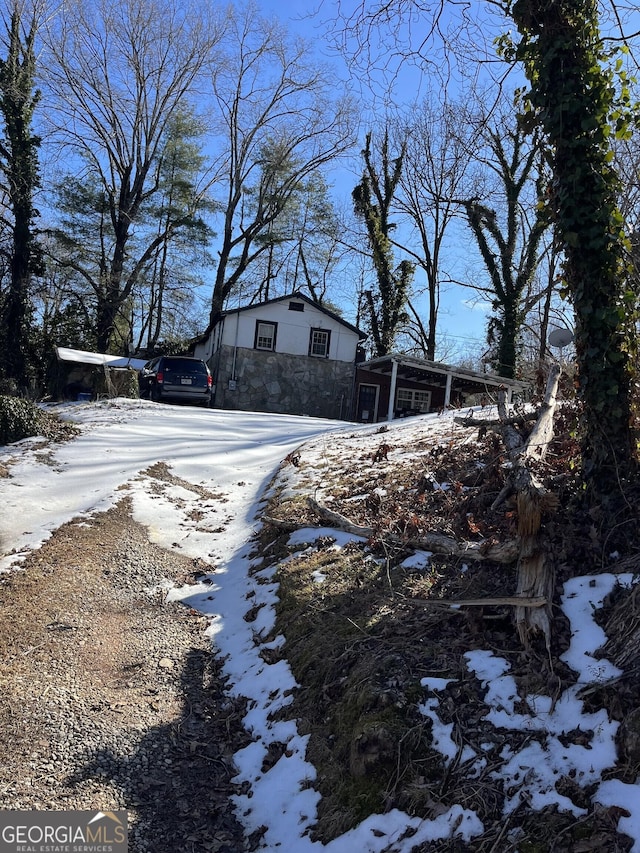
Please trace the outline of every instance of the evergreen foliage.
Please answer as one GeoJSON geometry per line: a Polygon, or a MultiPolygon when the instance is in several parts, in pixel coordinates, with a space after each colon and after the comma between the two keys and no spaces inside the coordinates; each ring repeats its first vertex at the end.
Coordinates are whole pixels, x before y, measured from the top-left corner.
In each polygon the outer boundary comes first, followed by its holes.
{"type": "Polygon", "coordinates": [[[579,393],[584,405],[583,468],[594,492],[605,501],[618,492],[621,480],[637,471],[636,440],[632,423],[632,396],[637,387],[637,296],[629,283],[625,257],[627,246],[619,205],[619,178],[613,167],[612,140],[629,135],[632,107],[628,83],[619,60],[614,70],[600,35],[596,0],[519,0],[508,8],[521,36],[518,45],[506,44],[506,55],[523,63],[530,85],[524,121],[527,128],[540,127],[546,135],[554,179],[549,203],[565,253],[564,280],[575,311],[579,393]],[[616,70],[621,86],[616,92],[616,70]]]}
{"type": "Polygon", "coordinates": [[[172,326],[185,336],[195,332],[181,328],[180,315],[189,315],[194,307],[193,294],[200,282],[198,271],[204,270],[210,262],[205,248],[212,233],[205,220],[212,206],[196,189],[197,175],[205,163],[200,144],[202,129],[188,110],[180,110],[169,120],[157,160],[157,183],[146,194],[136,211],[135,225],[126,234],[126,251],[121,270],[121,286],[117,292],[109,288],[110,269],[119,238],[108,193],[91,163],[82,179],[69,175],[56,186],[55,200],[60,216],[61,227],[52,232],[54,261],[59,277],[67,279],[66,306],[82,299],[84,306],[78,317],[93,339],[91,347],[100,351],[127,352],[128,344],[151,351],[172,326]],[[107,302],[112,308],[111,331],[107,339],[100,337],[101,317],[107,309],[107,302]]]}
{"type": "Polygon", "coordinates": [[[0,447],[30,437],[41,436],[54,440],[59,440],[77,433],[77,428],[60,420],[57,416],[41,409],[30,400],[6,395],[0,395],[0,447]]]}
{"type": "Polygon", "coordinates": [[[254,260],[246,270],[236,291],[236,296],[253,294],[252,301],[262,301],[296,291],[306,291],[314,302],[326,305],[328,289],[340,258],[344,250],[341,244],[344,231],[333,208],[329,188],[321,173],[311,175],[296,185],[277,217],[255,241],[256,247],[266,246],[266,251],[254,260]]]}
{"type": "Polygon", "coordinates": [[[13,10],[7,34],[8,40],[7,55],[0,60],[0,114],[4,127],[3,137],[0,141],[0,169],[4,182],[10,219],[9,258],[9,286],[0,306],[2,310],[2,322],[0,326],[0,369],[6,379],[11,379],[19,390],[25,391],[33,379],[32,368],[29,355],[31,319],[31,277],[41,271],[41,253],[37,243],[33,223],[38,214],[34,204],[34,194],[39,185],[38,148],[41,140],[32,133],[33,114],[39,100],[39,93],[34,89],[35,67],[36,63],[34,45],[36,30],[35,16],[31,19],[29,28],[25,34],[20,13],[16,6],[13,10]]]}

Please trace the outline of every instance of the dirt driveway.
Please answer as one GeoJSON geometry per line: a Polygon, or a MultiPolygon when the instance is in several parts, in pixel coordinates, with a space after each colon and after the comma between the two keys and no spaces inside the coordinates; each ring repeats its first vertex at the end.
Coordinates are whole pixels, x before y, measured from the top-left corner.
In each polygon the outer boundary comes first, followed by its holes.
{"type": "Polygon", "coordinates": [[[64,525],[16,571],[0,576],[1,659],[0,684],[0,809],[127,809],[130,817],[129,850],[133,853],[203,853],[236,853],[248,849],[227,798],[234,793],[232,754],[246,742],[241,723],[242,708],[224,696],[219,664],[205,635],[206,619],[181,605],[164,603],[168,584],[193,582],[204,566],[150,544],[144,530],[131,519],[126,499],[110,511],[64,525]]]}

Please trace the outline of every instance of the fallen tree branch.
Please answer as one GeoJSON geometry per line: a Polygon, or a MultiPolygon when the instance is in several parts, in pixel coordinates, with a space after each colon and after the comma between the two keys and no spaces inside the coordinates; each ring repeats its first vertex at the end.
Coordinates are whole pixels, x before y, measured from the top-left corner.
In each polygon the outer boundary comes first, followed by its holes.
{"type": "Polygon", "coordinates": [[[535,458],[540,459],[544,457],[553,434],[553,421],[557,400],[557,393],[561,368],[558,364],[552,366],[549,375],[544,399],[539,411],[538,418],[525,444],[524,453],[527,458],[535,458]]]}
{"type": "Polygon", "coordinates": [[[376,534],[374,528],[367,526],[357,525],[344,516],[321,505],[313,497],[308,497],[307,502],[312,511],[322,520],[341,530],[354,535],[370,538],[376,534]]]}
{"type": "MultiPolygon", "coordinates": [[[[479,542],[458,540],[440,533],[427,533],[412,539],[367,525],[357,524],[342,514],[322,505],[312,497],[307,497],[308,506],[318,519],[327,525],[367,540],[380,539],[388,544],[471,561],[485,561],[506,564],[517,563],[517,577],[516,594],[512,596],[464,600],[414,600],[422,606],[515,606],[515,620],[521,640],[526,647],[532,634],[543,633],[548,649],[551,642],[551,604],[553,597],[554,566],[541,529],[543,516],[554,510],[558,499],[536,476],[530,463],[543,459],[553,434],[553,422],[558,384],[561,371],[558,364],[550,369],[544,400],[527,439],[518,428],[533,419],[533,415],[511,417],[507,414],[506,393],[502,390],[498,396],[499,422],[455,417],[455,422],[467,427],[498,426],[512,466],[509,479],[492,505],[493,510],[511,493],[515,493],[517,504],[517,538],[501,543],[489,538],[479,542]]],[[[264,522],[285,530],[295,530],[308,525],[287,520],[264,517],[264,522]]]]}
{"type": "Polygon", "coordinates": [[[494,511],[505,501],[510,497],[513,492],[513,484],[508,481],[502,488],[498,495],[492,503],[490,509],[494,511]]]}
{"type": "Polygon", "coordinates": [[[280,519],[269,516],[262,516],[262,522],[287,532],[292,532],[306,525],[301,524],[301,523],[285,519],[280,519]]]}
{"type": "MultiPolygon", "coordinates": [[[[396,534],[384,534],[385,541],[401,546],[406,546],[419,550],[429,551],[436,554],[463,558],[474,561],[486,560],[508,564],[516,561],[518,556],[518,544],[514,539],[503,543],[496,543],[491,540],[484,540],[480,542],[460,541],[439,533],[427,533],[418,538],[406,539],[396,534]]],[[[309,496],[307,500],[310,509],[322,520],[343,531],[369,539],[381,535],[379,531],[372,527],[355,524],[340,513],[330,510],[309,496]]]]}
{"type": "Polygon", "coordinates": [[[512,425],[525,425],[529,422],[536,420],[538,416],[536,412],[527,413],[503,419],[487,419],[485,418],[477,419],[473,417],[462,417],[460,416],[454,417],[454,423],[467,427],[482,427],[499,428],[505,424],[512,425]]]}
{"type": "Polygon", "coordinates": [[[413,603],[423,606],[444,605],[452,607],[475,606],[514,606],[530,608],[544,607],[547,603],[547,599],[542,597],[532,598],[521,596],[506,596],[504,597],[492,597],[472,599],[408,599],[413,603]]]}
{"type": "Polygon", "coordinates": [[[461,541],[439,534],[430,533],[415,539],[405,539],[399,536],[388,537],[390,541],[419,550],[429,551],[436,554],[461,558],[473,561],[479,561],[486,560],[503,564],[513,563],[517,560],[518,552],[518,545],[515,539],[500,543],[496,543],[491,540],[484,540],[480,542],[461,541]]]}

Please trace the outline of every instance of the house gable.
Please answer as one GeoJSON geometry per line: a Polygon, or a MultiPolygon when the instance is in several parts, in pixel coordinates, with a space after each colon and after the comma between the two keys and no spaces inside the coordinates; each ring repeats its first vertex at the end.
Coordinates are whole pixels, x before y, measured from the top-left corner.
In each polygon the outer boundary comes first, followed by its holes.
{"type": "Polygon", "coordinates": [[[307,306],[331,319],[358,334],[362,341],[366,336],[362,331],[352,324],[346,321],[339,315],[322,305],[312,300],[303,293],[296,291],[291,294],[264,301],[260,303],[252,304],[225,311],[222,315],[224,317],[236,313],[251,312],[269,306],[280,306],[284,310],[302,313],[307,310],[307,306]]]}
{"type": "Polygon", "coordinates": [[[299,356],[327,358],[331,360],[350,363],[354,363],[358,344],[365,336],[359,329],[302,294],[296,293],[287,296],[224,312],[207,342],[197,345],[195,356],[209,360],[222,346],[282,353],[299,356]]]}

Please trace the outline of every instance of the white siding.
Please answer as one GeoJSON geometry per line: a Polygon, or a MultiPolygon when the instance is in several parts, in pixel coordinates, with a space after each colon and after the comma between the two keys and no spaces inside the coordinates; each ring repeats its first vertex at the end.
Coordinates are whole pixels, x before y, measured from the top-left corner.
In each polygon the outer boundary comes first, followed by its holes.
{"type": "Polygon", "coordinates": [[[256,321],[277,323],[276,352],[307,356],[309,351],[310,332],[312,328],[327,330],[331,332],[329,359],[350,362],[354,362],[358,338],[357,334],[309,304],[305,302],[303,312],[289,310],[289,301],[298,301],[294,299],[270,304],[257,305],[253,308],[226,315],[224,319],[224,327],[221,340],[217,344],[253,349],[255,339],[256,321]]]}

